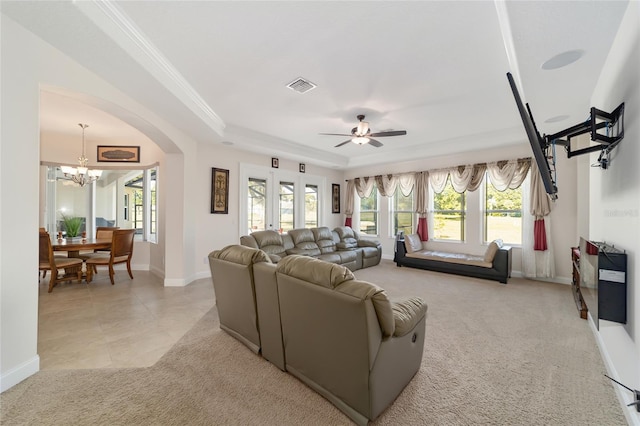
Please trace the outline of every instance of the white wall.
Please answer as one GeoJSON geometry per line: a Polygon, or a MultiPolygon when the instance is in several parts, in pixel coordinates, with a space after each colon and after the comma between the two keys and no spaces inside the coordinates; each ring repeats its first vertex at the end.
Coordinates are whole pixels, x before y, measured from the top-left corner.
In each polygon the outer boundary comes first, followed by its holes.
{"type": "MultiPolygon", "coordinates": [[[[201,143],[198,147],[197,177],[198,187],[198,197],[188,203],[192,209],[197,212],[197,226],[199,238],[196,243],[196,274],[198,278],[210,276],[209,263],[204,261],[211,251],[222,248],[227,245],[239,243],[240,233],[240,226],[238,222],[240,215],[240,196],[246,196],[246,186],[241,191],[240,172],[240,164],[267,167],[271,167],[271,157],[264,155],[239,150],[221,144],[201,143]],[[213,167],[229,170],[229,214],[210,214],[211,190],[211,171],[213,167]]],[[[305,174],[309,176],[314,175],[325,177],[327,186],[324,190],[327,195],[331,194],[330,188],[332,183],[340,183],[342,190],[341,194],[342,198],[341,206],[344,206],[344,172],[313,165],[306,164],[305,174]]],[[[344,210],[339,214],[331,214],[331,203],[327,200],[323,203],[325,211],[321,215],[321,226],[327,226],[333,228],[344,224],[344,210]]],[[[279,158],[279,171],[299,174],[299,162],[279,158]]]]}
{"type": "Polygon", "coordinates": [[[37,263],[38,243],[36,238],[24,238],[25,229],[36,229],[40,222],[39,211],[40,199],[39,192],[40,180],[39,102],[40,88],[44,86],[65,88],[93,99],[101,99],[121,107],[128,120],[137,119],[145,132],[155,131],[163,144],[162,149],[184,154],[170,154],[178,161],[168,161],[163,165],[162,182],[166,198],[176,200],[175,204],[168,203],[163,220],[169,225],[164,239],[151,250],[156,258],[146,260],[150,265],[162,264],[162,258],[171,258],[173,263],[164,265],[163,272],[170,278],[176,277],[182,284],[190,282],[195,270],[192,262],[187,263],[185,259],[192,259],[195,249],[193,220],[187,222],[182,219],[191,215],[182,198],[195,198],[196,191],[191,183],[195,181],[194,167],[184,169],[182,162],[183,157],[195,162],[195,143],[179,131],[159,119],[139,104],[7,18],[2,14],[0,31],[2,92],[0,163],[0,186],[2,205],[0,221],[0,333],[0,390],[7,389],[38,370],[37,339],[38,287],[37,274],[27,274],[37,263]],[[14,177],[18,175],[22,177],[18,185],[14,177]],[[190,247],[181,243],[189,239],[190,247]]]}
{"type": "MultiPolygon", "coordinates": [[[[640,262],[640,166],[640,3],[631,1],[591,99],[591,105],[601,110],[610,111],[616,108],[621,102],[625,103],[624,138],[613,153],[610,168],[603,170],[594,167],[590,171],[588,192],[590,197],[589,224],[589,239],[605,241],[627,251],[627,303],[628,317],[625,325],[600,320],[600,331],[596,335],[600,340],[604,355],[612,374],[620,381],[635,389],[640,388],[640,292],[638,288],[638,273],[640,262]]],[[[633,408],[625,408],[628,420],[640,425],[640,414],[633,408]]],[[[623,399],[627,403],[632,401],[630,392],[618,389],[623,399]]],[[[590,161],[595,161],[595,153],[590,161]]]]}
{"type": "MultiPolygon", "coordinates": [[[[557,154],[558,185],[558,200],[554,203],[550,221],[552,229],[551,239],[553,244],[556,269],[556,276],[553,281],[570,284],[571,268],[570,247],[577,246],[579,238],[575,228],[576,212],[576,178],[577,162],[573,158],[569,160],[561,149],[557,154]]],[[[504,148],[459,153],[454,155],[421,159],[412,161],[350,170],[346,173],[347,179],[364,176],[370,176],[388,173],[396,173],[429,170],[461,165],[529,157],[533,156],[523,128],[523,140],[521,145],[504,148]]],[[[430,248],[464,253],[481,254],[486,251],[486,245],[482,243],[480,190],[468,193],[466,242],[443,242],[429,241],[426,245],[430,248]]],[[[383,245],[383,255],[392,258],[394,249],[394,239],[391,235],[388,202],[388,197],[380,197],[380,240],[383,245]]],[[[522,272],[521,247],[514,247],[512,251],[512,266],[515,276],[522,272]]]]}

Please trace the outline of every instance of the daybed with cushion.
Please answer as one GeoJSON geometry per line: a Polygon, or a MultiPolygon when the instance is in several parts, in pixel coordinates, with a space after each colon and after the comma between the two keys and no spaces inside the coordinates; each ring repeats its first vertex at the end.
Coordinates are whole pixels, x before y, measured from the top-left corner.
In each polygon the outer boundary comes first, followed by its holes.
{"type": "Polygon", "coordinates": [[[406,235],[404,240],[400,239],[396,244],[396,251],[394,260],[398,267],[405,266],[486,279],[495,280],[505,284],[511,275],[511,247],[503,246],[501,242],[497,240],[490,243],[484,255],[476,255],[427,250],[423,249],[421,240],[417,234],[406,235]]]}
{"type": "Polygon", "coordinates": [[[327,262],[339,264],[345,266],[351,270],[355,270],[379,264],[382,252],[380,243],[376,241],[359,239],[356,233],[349,227],[339,227],[332,231],[327,227],[318,227],[316,228],[304,228],[294,229],[282,234],[272,230],[256,231],[249,235],[241,236],[240,243],[245,246],[263,250],[268,254],[272,262],[276,263],[286,256],[291,255],[300,255],[313,257],[327,262]]]}
{"type": "Polygon", "coordinates": [[[423,351],[427,305],[420,299],[415,297],[392,303],[382,288],[368,282],[357,280],[348,268],[306,256],[289,255],[276,264],[260,263],[253,264],[261,340],[263,345],[263,356],[280,368],[288,371],[331,402],[358,424],[365,424],[374,419],[395,400],[419,369],[423,351]]]}

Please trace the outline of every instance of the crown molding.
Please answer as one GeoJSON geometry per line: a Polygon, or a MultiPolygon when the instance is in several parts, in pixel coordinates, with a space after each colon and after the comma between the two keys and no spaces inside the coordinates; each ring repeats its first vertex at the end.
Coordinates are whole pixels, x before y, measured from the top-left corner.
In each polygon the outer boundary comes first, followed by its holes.
{"type": "Polygon", "coordinates": [[[74,5],[133,59],[155,78],[190,110],[219,135],[224,136],[225,123],[154,44],[147,37],[116,3],[109,0],[75,1],[74,5]]]}

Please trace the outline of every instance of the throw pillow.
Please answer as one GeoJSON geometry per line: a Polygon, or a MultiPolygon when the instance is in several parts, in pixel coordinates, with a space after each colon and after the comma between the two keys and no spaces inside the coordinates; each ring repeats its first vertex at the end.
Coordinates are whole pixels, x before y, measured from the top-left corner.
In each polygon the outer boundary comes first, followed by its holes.
{"type": "Polygon", "coordinates": [[[486,252],[485,251],[484,260],[486,262],[492,263],[495,256],[499,248],[498,244],[494,241],[492,241],[489,245],[486,252]]]}
{"type": "Polygon", "coordinates": [[[405,246],[407,253],[411,253],[422,250],[422,242],[418,234],[411,234],[405,236],[405,246]]]}

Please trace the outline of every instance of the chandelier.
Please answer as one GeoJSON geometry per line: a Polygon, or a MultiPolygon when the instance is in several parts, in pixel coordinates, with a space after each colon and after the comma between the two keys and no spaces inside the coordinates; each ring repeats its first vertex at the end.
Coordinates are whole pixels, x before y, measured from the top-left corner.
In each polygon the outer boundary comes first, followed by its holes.
{"type": "Polygon", "coordinates": [[[78,167],[62,166],[60,167],[65,177],[76,183],[81,187],[87,184],[89,184],[97,180],[101,176],[102,172],[101,170],[89,170],[87,166],[88,164],[88,159],[85,154],[85,129],[90,126],[80,123],[78,124],[82,129],[82,154],[78,159],[79,165],[78,167]]]}

